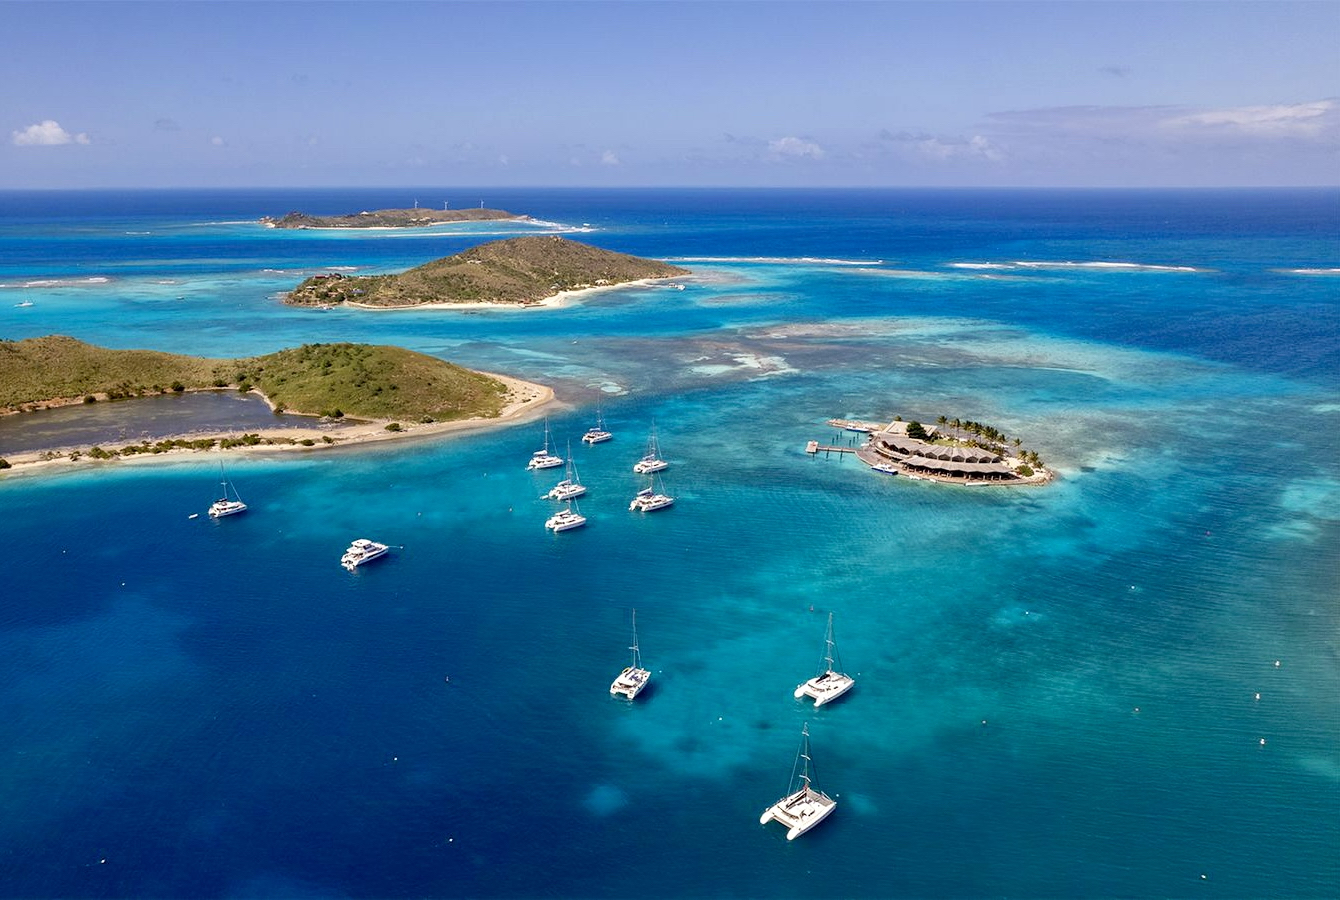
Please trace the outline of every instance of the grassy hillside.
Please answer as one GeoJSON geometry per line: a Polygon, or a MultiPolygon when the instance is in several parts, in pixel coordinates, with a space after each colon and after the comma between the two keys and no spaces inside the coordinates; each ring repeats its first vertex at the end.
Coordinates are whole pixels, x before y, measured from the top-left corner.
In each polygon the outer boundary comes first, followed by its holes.
{"type": "Polygon", "coordinates": [[[67,336],[53,335],[20,341],[0,341],[0,409],[17,409],[32,403],[97,395],[113,399],[169,391],[178,383],[184,388],[209,387],[222,375],[218,368],[229,361],[182,356],[146,350],[112,350],[93,346],[67,336]]]}
{"type": "Polygon", "coordinates": [[[239,363],[239,375],[248,378],[275,403],[293,411],[351,415],[366,418],[446,421],[477,416],[492,417],[500,413],[506,388],[497,380],[436,358],[397,347],[342,343],[305,345],[239,363]]]}
{"type": "Polygon", "coordinates": [[[396,347],[349,344],[314,344],[257,357],[234,359],[207,359],[141,350],[113,350],[96,347],[63,335],[17,341],[0,341],[0,410],[24,409],[55,400],[82,399],[105,400],[206,388],[256,388],[290,412],[345,415],[362,418],[442,421],[480,416],[497,416],[507,389],[497,380],[426,355],[396,347]]]}
{"type": "Polygon", "coordinates": [[[286,297],[286,302],[299,305],[337,304],[349,301],[375,306],[398,307],[434,303],[494,302],[523,304],[534,303],[561,291],[687,274],[687,270],[658,261],[612,252],[555,236],[535,236],[489,242],[451,257],[440,259],[395,275],[349,277],[338,275],[325,275],[307,279],[286,297]]]}

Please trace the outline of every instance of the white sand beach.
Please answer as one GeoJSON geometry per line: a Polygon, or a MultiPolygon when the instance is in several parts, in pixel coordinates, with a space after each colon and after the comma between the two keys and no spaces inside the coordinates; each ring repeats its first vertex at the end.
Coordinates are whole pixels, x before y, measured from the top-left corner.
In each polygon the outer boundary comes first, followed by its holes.
{"type": "Polygon", "coordinates": [[[494,301],[427,303],[404,306],[388,306],[365,304],[348,301],[342,304],[344,307],[375,311],[446,310],[495,310],[554,309],[572,305],[590,295],[624,288],[653,286],[656,282],[669,280],[686,281],[692,276],[678,275],[641,279],[615,284],[594,286],[586,288],[562,291],[533,302],[498,302],[494,301]]]}

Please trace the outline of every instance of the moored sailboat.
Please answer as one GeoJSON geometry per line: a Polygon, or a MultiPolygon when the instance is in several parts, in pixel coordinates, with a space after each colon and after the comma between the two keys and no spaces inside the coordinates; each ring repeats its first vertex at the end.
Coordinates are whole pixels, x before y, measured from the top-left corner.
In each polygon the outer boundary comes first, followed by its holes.
{"type": "Polygon", "coordinates": [[[793,694],[797,700],[807,696],[813,698],[817,708],[843,695],[854,686],[854,678],[840,671],[840,659],[836,664],[839,668],[835,669],[835,659],[836,653],[833,629],[833,613],[829,611],[825,640],[825,654],[821,663],[819,674],[798,686],[793,694]]]}
{"type": "Polygon", "coordinates": [[[630,700],[635,699],[646,686],[650,678],[651,672],[642,666],[636,628],[636,610],[632,609],[633,640],[631,645],[632,657],[631,665],[625,668],[611,685],[610,692],[612,696],[623,696],[630,700]]]}
{"type": "Polygon", "coordinates": [[[629,505],[629,511],[651,512],[669,507],[675,502],[673,497],[665,493],[663,484],[657,477],[653,475],[648,486],[639,491],[629,505]]]}
{"type": "Polygon", "coordinates": [[[534,452],[527,465],[528,470],[537,470],[557,467],[564,465],[564,459],[550,453],[549,446],[550,433],[548,421],[546,418],[544,429],[544,443],[542,449],[534,452]]]}
{"type": "Polygon", "coordinates": [[[218,518],[238,514],[246,511],[248,507],[240,498],[235,488],[225,475],[221,461],[220,466],[221,490],[221,497],[212,503],[208,510],[208,515],[212,518],[218,518]]]}
{"type": "Polygon", "coordinates": [[[802,740],[787,789],[788,793],[764,812],[760,818],[760,825],[777,820],[788,827],[787,840],[791,840],[811,829],[835,810],[837,801],[812,786],[812,762],[810,754],[808,723],[802,726],[802,740]]]}
{"type": "Polygon", "coordinates": [[[613,435],[606,429],[602,414],[598,407],[596,425],[591,428],[583,435],[581,440],[588,445],[607,441],[612,439],[613,435]]]}
{"type": "Polygon", "coordinates": [[[571,500],[586,494],[587,488],[579,482],[575,462],[572,458],[571,449],[569,443],[566,475],[564,479],[559,482],[544,496],[548,499],[559,500],[571,500]]]}
{"type": "Polygon", "coordinates": [[[633,472],[640,474],[651,474],[668,468],[668,463],[661,458],[654,425],[653,423],[650,433],[646,452],[642,458],[632,466],[633,472]]]}
{"type": "Polygon", "coordinates": [[[572,501],[568,500],[567,508],[556,513],[548,518],[545,523],[545,527],[557,533],[585,526],[587,519],[578,511],[574,510],[572,501]]]}

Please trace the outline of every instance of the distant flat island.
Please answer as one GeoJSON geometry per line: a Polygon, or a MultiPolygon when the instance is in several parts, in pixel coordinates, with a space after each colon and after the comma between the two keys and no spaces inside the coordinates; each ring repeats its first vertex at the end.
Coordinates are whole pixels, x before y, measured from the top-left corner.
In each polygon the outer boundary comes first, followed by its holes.
{"type": "Polygon", "coordinates": [[[1022,439],[1009,437],[997,428],[970,420],[940,416],[935,424],[923,425],[915,420],[904,422],[900,416],[886,424],[830,418],[828,424],[848,431],[868,434],[864,446],[824,445],[812,440],[805,449],[810,453],[852,453],[877,472],[923,480],[970,485],[1043,485],[1054,478],[1054,473],[1046,467],[1037,452],[1023,447],[1022,439]]]}
{"type": "Polygon", "coordinates": [[[414,207],[406,209],[385,209],[333,216],[319,216],[295,211],[278,218],[266,216],[259,221],[269,227],[284,229],[307,229],[330,228],[348,229],[371,228],[417,228],[457,222],[502,220],[529,221],[530,217],[501,210],[481,208],[446,209],[438,210],[414,207]]]}
{"type": "Polygon", "coordinates": [[[606,250],[557,236],[529,236],[489,242],[397,274],[354,276],[332,273],[309,277],[284,297],[286,303],[303,306],[329,307],[342,304],[382,309],[433,306],[535,306],[554,302],[567,293],[685,275],[690,271],[667,263],[606,250]]]}
{"type": "Polygon", "coordinates": [[[552,400],[551,388],[508,377],[466,369],[437,358],[398,347],[345,343],[303,345],[262,356],[233,359],[211,359],[145,350],[115,350],[93,346],[67,336],[55,335],[18,341],[0,341],[0,414],[25,413],[58,406],[99,403],[187,391],[230,390],[260,394],[273,410],[312,417],[312,428],[286,427],[245,434],[185,435],[112,447],[52,448],[0,460],[0,470],[25,463],[122,458],[173,451],[227,449],[238,447],[308,448],[475,427],[513,419],[552,400]],[[318,421],[356,423],[333,436],[317,431],[318,421]]]}

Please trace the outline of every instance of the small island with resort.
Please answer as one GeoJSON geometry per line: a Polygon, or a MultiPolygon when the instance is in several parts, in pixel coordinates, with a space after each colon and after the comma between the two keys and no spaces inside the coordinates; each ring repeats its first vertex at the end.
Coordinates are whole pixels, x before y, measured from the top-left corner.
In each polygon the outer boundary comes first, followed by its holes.
{"type": "Polygon", "coordinates": [[[965,485],[1038,485],[1048,483],[1055,477],[1036,451],[1025,449],[1021,438],[1011,438],[997,428],[969,420],[948,418],[941,415],[935,424],[924,425],[917,421],[903,421],[900,415],[887,424],[839,419],[828,419],[829,425],[869,436],[863,446],[822,445],[817,441],[809,441],[805,451],[811,454],[852,453],[876,472],[922,480],[965,485]]]}
{"type": "Polygon", "coordinates": [[[487,242],[455,255],[430,262],[397,274],[350,276],[338,273],[320,274],[307,279],[285,296],[284,303],[328,309],[338,304],[377,309],[436,306],[537,306],[555,302],[568,292],[599,289],[689,274],[688,270],[667,263],[613,252],[557,236],[530,236],[487,242]]]}
{"type": "Polygon", "coordinates": [[[250,447],[299,450],[478,427],[515,419],[553,400],[550,388],[504,376],[469,370],[435,357],[398,347],[347,343],[311,344],[250,358],[211,359],[144,350],[116,350],[92,346],[69,336],[53,335],[17,341],[0,341],[0,415],[18,415],[56,407],[200,391],[233,391],[260,395],[274,412],[310,417],[310,426],[277,423],[276,428],[246,433],[226,432],[147,439],[122,445],[49,448],[0,459],[0,469],[60,461],[110,460],[180,451],[223,450],[250,447]]]}
{"type": "Polygon", "coordinates": [[[480,221],[530,221],[530,217],[501,210],[480,208],[445,209],[439,210],[416,207],[405,209],[385,209],[333,216],[318,216],[296,211],[277,218],[265,216],[259,222],[268,227],[283,229],[341,229],[420,228],[452,223],[480,221]]]}

